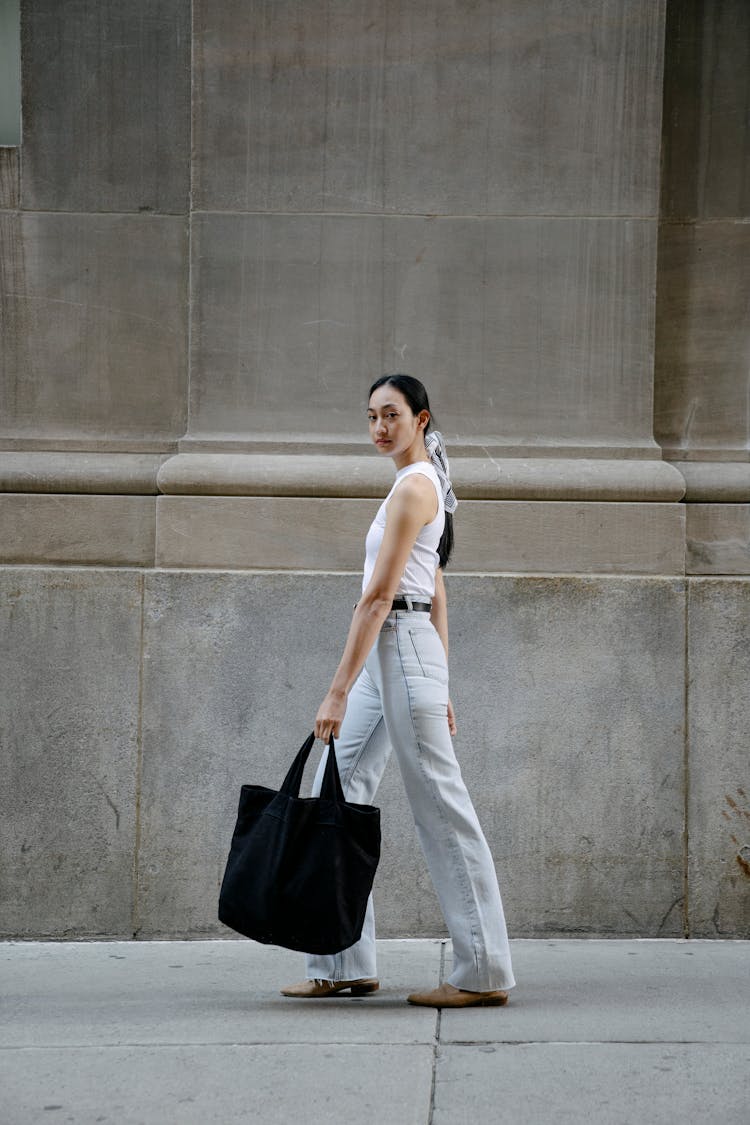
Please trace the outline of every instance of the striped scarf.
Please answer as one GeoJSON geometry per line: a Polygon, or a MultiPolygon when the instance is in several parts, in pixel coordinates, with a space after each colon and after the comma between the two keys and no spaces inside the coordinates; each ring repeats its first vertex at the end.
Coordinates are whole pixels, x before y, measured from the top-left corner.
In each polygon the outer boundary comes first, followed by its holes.
{"type": "Polygon", "coordinates": [[[449,475],[449,463],[443,437],[441,431],[431,431],[425,437],[425,447],[430,459],[436,470],[440,481],[446,511],[452,513],[457,509],[458,501],[453,490],[449,475]]]}

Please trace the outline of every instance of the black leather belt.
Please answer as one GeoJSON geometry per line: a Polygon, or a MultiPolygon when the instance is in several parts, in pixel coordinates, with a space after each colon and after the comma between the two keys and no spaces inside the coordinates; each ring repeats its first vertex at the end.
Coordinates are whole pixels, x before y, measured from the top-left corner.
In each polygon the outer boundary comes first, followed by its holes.
{"type": "Polygon", "coordinates": [[[431,603],[427,602],[422,602],[412,601],[410,606],[404,598],[397,598],[393,600],[391,610],[409,610],[430,612],[432,607],[431,603]]]}

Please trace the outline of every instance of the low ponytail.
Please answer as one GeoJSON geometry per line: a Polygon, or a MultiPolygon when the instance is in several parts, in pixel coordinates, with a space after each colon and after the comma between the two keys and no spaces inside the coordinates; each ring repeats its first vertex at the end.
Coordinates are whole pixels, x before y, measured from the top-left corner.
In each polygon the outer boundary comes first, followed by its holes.
{"type": "Polygon", "coordinates": [[[445,525],[437,550],[440,568],[445,569],[453,549],[454,544],[453,521],[453,514],[445,510],[445,525]]]}

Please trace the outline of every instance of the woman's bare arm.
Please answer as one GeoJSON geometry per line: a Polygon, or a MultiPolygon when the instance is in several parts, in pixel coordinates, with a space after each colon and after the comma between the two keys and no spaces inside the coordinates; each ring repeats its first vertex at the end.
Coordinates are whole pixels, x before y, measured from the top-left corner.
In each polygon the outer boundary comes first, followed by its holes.
{"type": "Polygon", "coordinates": [[[434,490],[427,478],[414,474],[403,481],[394,492],[386,507],[386,525],[371,579],[355,609],[342,656],[329,690],[317,714],[315,725],[316,737],[327,740],[331,732],[337,737],[346,708],[346,697],[358,675],[388,613],[413,546],[419,532],[432,516],[434,505],[434,490]]]}

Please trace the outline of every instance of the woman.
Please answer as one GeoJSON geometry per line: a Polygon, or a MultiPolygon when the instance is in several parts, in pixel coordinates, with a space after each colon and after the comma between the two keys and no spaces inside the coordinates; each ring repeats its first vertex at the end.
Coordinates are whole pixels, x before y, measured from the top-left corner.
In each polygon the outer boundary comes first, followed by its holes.
{"type": "MultiPolygon", "coordinates": [[[[395,461],[396,480],[367,533],[362,595],[354,612],[343,655],[315,721],[315,736],[326,741],[333,732],[342,784],[348,801],[371,804],[391,750],[395,749],[421,843],[453,944],[453,970],[449,980],[431,991],[409,995],[410,1003],[435,1007],[505,1004],[514,982],[503,910],[492,858],[459,770],[450,738],[457,730],[448,690],[447,608],[443,572],[452,547],[452,514],[457,504],[448,475],[448,463],[440,433],[430,431],[431,414],[425,387],[407,374],[379,378],[370,389],[368,408],[370,436],[379,451],[395,461]]],[[[361,940],[338,955],[306,957],[306,981],[281,989],[284,996],[323,997],[346,990],[360,996],[377,990],[373,904],[370,897],[361,940]]],[[[313,785],[313,794],[320,792],[325,754],[313,785]]]]}

